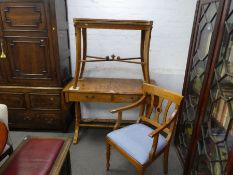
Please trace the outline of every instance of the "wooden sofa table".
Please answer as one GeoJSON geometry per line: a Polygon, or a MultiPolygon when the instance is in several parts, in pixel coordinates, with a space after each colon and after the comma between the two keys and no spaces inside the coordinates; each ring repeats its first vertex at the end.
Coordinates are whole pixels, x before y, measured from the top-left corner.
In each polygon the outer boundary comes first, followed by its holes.
{"type": "MultiPolygon", "coordinates": [[[[66,102],[75,102],[75,130],[74,134],[73,143],[78,143],[78,134],[80,126],[91,126],[84,123],[79,123],[85,121],[81,119],[81,115],[80,102],[94,102],[117,103],[130,103],[136,101],[143,95],[142,88],[143,81],[138,79],[123,79],[115,78],[117,79],[105,78],[84,78],[79,80],[76,89],[73,88],[74,84],[74,81],[71,81],[63,90],[65,97],[66,102]]],[[[105,125],[98,125],[94,125],[98,127],[102,127],[105,125]]],[[[113,128],[113,125],[108,125],[113,128]]],[[[104,120],[108,122],[108,119],[104,120]]]]}

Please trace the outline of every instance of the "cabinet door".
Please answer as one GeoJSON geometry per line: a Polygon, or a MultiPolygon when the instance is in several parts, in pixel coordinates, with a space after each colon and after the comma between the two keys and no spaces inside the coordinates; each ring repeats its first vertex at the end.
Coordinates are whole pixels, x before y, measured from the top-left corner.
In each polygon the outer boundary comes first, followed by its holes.
{"type": "Polygon", "coordinates": [[[12,2],[5,2],[0,4],[3,28],[5,30],[18,30],[16,29],[23,30],[45,30],[47,26],[45,8],[45,3],[43,3],[43,0],[40,2],[34,2],[30,3],[26,2],[16,2],[10,3],[12,2]]]}
{"type": "MultiPolygon", "coordinates": [[[[224,174],[227,162],[232,161],[229,153],[233,146],[233,1],[226,1],[226,7],[225,5],[226,13],[225,19],[223,22],[223,36],[221,32],[222,40],[217,59],[213,59],[213,66],[215,63],[215,67],[213,70],[213,78],[210,89],[207,107],[205,113],[204,119],[201,126],[201,136],[198,141],[198,150],[196,154],[196,159],[199,161],[195,161],[192,170],[193,174],[203,174],[220,175],[224,174]]],[[[230,162],[228,163],[230,166],[230,162]]]]}
{"type": "Polygon", "coordinates": [[[213,33],[217,28],[219,20],[218,20],[221,14],[223,0],[222,2],[214,0],[204,1],[206,0],[201,0],[198,6],[197,16],[196,20],[196,24],[194,24],[194,35],[189,56],[189,64],[187,68],[186,75],[186,82],[185,82],[183,94],[185,97],[182,108],[180,117],[178,130],[178,134],[176,134],[176,138],[175,142],[179,152],[181,156],[182,161],[187,164],[186,160],[191,146],[192,136],[195,124],[198,119],[198,109],[200,105],[201,101],[200,100],[201,96],[200,95],[204,85],[205,84],[204,79],[208,71],[207,66],[212,51],[213,51],[211,43],[214,39],[213,33]]]}
{"type": "Polygon", "coordinates": [[[11,85],[15,83],[24,85],[28,84],[33,85],[33,84],[42,83],[47,81],[49,82],[53,80],[54,75],[55,71],[54,64],[52,57],[50,53],[50,47],[48,42],[48,38],[44,38],[22,37],[8,37],[5,39],[7,47],[7,55],[6,64],[8,80],[11,85]]]}

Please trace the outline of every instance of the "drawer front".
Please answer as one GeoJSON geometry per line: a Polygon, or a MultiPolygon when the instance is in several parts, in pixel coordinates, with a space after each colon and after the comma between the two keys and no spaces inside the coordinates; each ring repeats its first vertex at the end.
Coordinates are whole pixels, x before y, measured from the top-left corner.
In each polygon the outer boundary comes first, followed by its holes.
{"type": "Polygon", "coordinates": [[[136,101],[140,99],[141,95],[113,95],[112,102],[119,103],[131,103],[136,101]]]}
{"type": "Polygon", "coordinates": [[[17,129],[17,128],[24,129],[22,128],[29,129],[60,129],[61,127],[60,113],[58,112],[49,112],[47,111],[43,113],[44,112],[38,111],[31,111],[13,110],[9,110],[9,127],[17,129]]]}
{"type": "Polygon", "coordinates": [[[5,30],[44,30],[47,28],[47,24],[45,12],[45,4],[41,2],[30,3],[24,2],[18,2],[14,3],[2,3],[0,7],[1,7],[1,13],[3,24],[4,31],[5,30]]]}
{"type": "Polygon", "coordinates": [[[9,109],[26,109],[26,105],[25,94],[23,93],[4,92],[0,92],[0,103],[7,105],[9,109]]]}
{"type": "Polygon", "coordinates": [[[59,110],[61,107],[61,98],[60,94],[41,94],[31,93],[30,95],[29,93],[30,104],[30,108],[33,109],[52,109],[59,110]]]}
{"type": "Polygon", "coordinates": [[[112,100],[111,95],[101,94],[83,94],[73,93],[69,93],[69,101],[74,101],[89,102],[111,102],[112,100]]]}

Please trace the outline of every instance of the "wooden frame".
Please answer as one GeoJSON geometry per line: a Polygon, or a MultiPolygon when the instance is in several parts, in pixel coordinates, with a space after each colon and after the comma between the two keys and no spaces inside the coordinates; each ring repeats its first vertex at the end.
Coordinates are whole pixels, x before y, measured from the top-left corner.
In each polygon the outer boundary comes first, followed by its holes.
{"type": "Polygon", "coordinates": [[[175,126],[177,115],[181,101],[183,97],[178,94],[156,86],[144,83],[143,88],[144,95],[136,102],[132,104],[125,107],[115,109],[110,112],[114,113],[118,113],[117,117],[117,121],[114,129],[118,129],[120,127],[122,118],[122,112],[136,107],[140,106],[139,118],[137,122],[140,123],[145,123],[154,126],[155,130],[148,135],[153,138],[153,142],[149,156],[149,160],[145,164],[141,164],[136,160],[132,157],[112,140],[107,135],[106,140],[106,158],[107,162],[106,165],[106,169],[109,170],[110,164],[109,165],[110,155],[110,151],[111,145],[117,150],[128,160],[135,166],[139,174],[142,175],[144,174],[146,168],[160,155],[164,152],[164,173],[167,174],[168,172],[168,159],[169,151],[171,140],[175,126]],[[160,151],[156,152],[158,142],[158,138],[160,133],[166,134],[166,139],[167,143],[165,147],[160,151]],[[169,118],[167,118],[169,108],[174,102],[175,108],[173,112],[169,118]],[[159,123],[159,119],[161,112],[163,112],[162,123],[159,123]],[[150,118],[154,108],[156,112],[154,118],[150,118]],[[163,107],[162,107],[164,100],[167,100],[164,111],[162,111],[163,107]]]}
{"type": "Polygon", "coordinates": [[[225,175],[232,175],[233,173],[233,147],[232,149],[229,154],[229,156],[228,154],[229,159],[225,168],[225,175]]]}
{"type": "Polygon", "coordinates": [[[121,20],[99,19],[95,19],[75,18],[74,22],[76,37],[76,66],[74,82],[74,89],[76,89],[79,78],[82,78],[86,63],[89,62],[115,61],[137,64],[141,64],[143,75],[145,82],[150,83],[149,70],[149,52],[151,33],[153,23],[152,21],[136,20],[121,20]],[[87,55],[87,28],[98,29],[106,29],[129,30],[141,30],[141,40],[140,53],[140,57],[130,58],[122,58],[119,56],[115,56],[114,53],[111,57],[109,56],[103,57],[95,56],[91,56],[87,55]],[[83,53],[81,48],[81,44],[83,40],[83,53]],[[87,58],[91,58],[91,60],[87,60],[87,58]],[[140,61],[134,61],[138,59],[140,61]]]}

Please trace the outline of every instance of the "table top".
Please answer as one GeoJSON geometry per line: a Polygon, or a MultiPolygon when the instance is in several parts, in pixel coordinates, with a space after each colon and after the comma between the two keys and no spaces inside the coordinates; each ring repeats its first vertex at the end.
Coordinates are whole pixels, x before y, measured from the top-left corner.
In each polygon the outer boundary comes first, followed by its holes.
{"type": "Polygon", "coordinates": [[[151,30],[153,23],[153,21],[143,20],[125,20],[107,19],[99,19],[81,18],[74,18],[74,24],[76,27],[83,28],[108,29],[117,29],[136,30],[151,30]]]}
{"type": "Polygon", "coordinates": [[[143,82],[141,79],[130,79],[112,78],[83,78],[78,81],[78,85],[76,89],[73,88],[74,82],[73,80],[69,83],[67,85],[63,90],[63,92],[68,93],[91,93],[110,94],[143,94],[142,90],[142,86],[143,82]]]}

